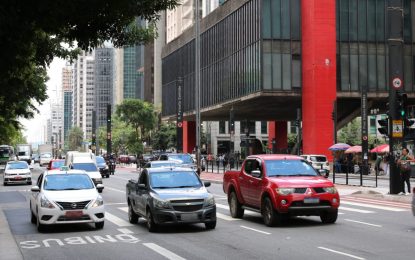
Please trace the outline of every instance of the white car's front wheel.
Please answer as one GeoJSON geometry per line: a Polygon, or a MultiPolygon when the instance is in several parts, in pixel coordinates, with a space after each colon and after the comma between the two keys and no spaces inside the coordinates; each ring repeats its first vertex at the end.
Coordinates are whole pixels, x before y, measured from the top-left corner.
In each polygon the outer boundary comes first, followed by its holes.
{"type": "Polygon", "coordinates": [[[39,217],[39,213],[36,219],[38,220],[36,222],[38,231],[40,232],[44,232],[46,229],[46,225],[40,223],[39,217]]]}

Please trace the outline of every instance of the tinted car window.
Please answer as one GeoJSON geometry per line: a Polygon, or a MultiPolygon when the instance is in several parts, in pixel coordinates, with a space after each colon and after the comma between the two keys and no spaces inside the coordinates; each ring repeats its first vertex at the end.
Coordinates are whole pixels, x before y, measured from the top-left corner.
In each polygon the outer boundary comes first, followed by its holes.
{"type": "Polygon", "coordinates": [[[268,177],[277,176],[316,176],[318,175],[314,168],[310,165],[304,161],[300,160],[266,160],[265,164],[267,175],[268,177]]]}
{"type": "Polygon", "coordinates": [[[90,177],[89,179],[88,175],[82,174],[59,174],[55,175],[46,175],[45,178],[44,183],[44,187],[42,187],[46,190],[74,190],[93,189],[94,187],[93,183],[92,183],[90,177]]]}
{"type": "Polygon", "coordinates": [[[78,170],[84,170],[88,172],[98,171],[96,166],[94,165],[96,164],[90,163],[75,163],[72,168],[78,170]]]}
{"type": "Polygon", "coordinates": [[[310,159],[311,161],[316,162],[326,162],[327,160],[327,158],[323,156],[311,156],[310,159]]]}
{"type": "Polygon", "coordinates": [[[187,154],[179,154],[177,155],[169,155],[169,160],[177,160],[183,162],[185,164],[192,164],[193,162],[193,160],[191,156],[187,154]]]}
{"type": "Polygon", "coordinates": [[[192,172],[159,172],[150,174],[150,184],[154,189],[161,188],[174,188],[201,187],[202,185],[200,181],[195,172],[191,171],[192,172]]]}

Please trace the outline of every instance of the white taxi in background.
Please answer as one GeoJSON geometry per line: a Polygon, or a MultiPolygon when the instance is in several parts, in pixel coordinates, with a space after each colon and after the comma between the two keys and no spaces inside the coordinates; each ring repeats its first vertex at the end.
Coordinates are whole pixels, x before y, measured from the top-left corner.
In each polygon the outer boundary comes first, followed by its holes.
{"type": "Polygon", "coordinates": [[[29,166],[26,161],[9,161],[6,166],[5,169],[4,174],[3,185],[5,186],[9,184],[26,184],[31,185],[32,183],[32,175],[29,166]]]}
{"type": "Polygon", "coordinates": [[[39,232],[43,232],[47,225],[58,224],[89,223],[94,223],[96,229],[102,229],[104,225],[104,216],[105,212],[103,200],[96,189],[104,188],[102,184],[95,185],[89,176],[85,171],[75,170],[61,169],[61,171],[46,172],[40,175],[36,185],[31,188],[32,193],[30,199],[31,222],[36,224],[39,232]]]}

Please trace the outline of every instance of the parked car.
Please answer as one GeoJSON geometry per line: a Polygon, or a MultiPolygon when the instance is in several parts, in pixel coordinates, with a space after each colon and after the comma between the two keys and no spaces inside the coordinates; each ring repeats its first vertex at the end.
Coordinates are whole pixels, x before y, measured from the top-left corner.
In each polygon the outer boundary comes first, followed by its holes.
{"type": "Polygon", "coordinates": [[[35,186],[31,188],[32,193],[30,199],[31,222],[37,225],[38,231],[42,232],[46,229],[47,225],[56,224],[93,223],[97,229],[102,229],[104,225],[104,216],[105,212],[103,198],[98,194],[97,189],[102,189],[103,185],[99,183],[96,187],[88,174],[82,170],[69,170],[50,173],[46,172],[40,175],[35,186]]]}
{"type": "Polygon", "coordinates": [[[330,166],[326,156],[324,155],[301,155],[305,160],[312,164],[313,167],[317,170],[318,170],[322,173],[324,173],[328,178],[330,170],[330,166]]]}
{"type": "Polygon", "coordinates": [[[40,163],[39,161],[40,166],[44,166],[49,164],[49,163],[53,158],[52,159],[52,154],[50,153],[42,153],[40,156],[40,163]]]}
{"type": "Polygon", "coordinates": [[[128,205],[128,216],[130,223],[137,223],[139,217],[144,217],[147,221],[147,227],[150,232],[156,231],[160,225],[177,224],[204,223],[207,230],[216,228],[216,205],[213,195],[209,193],[205,187],[211,186],[208,182],[202,183],[197,174],[194,170],[187,168],[147,168],[142,171],[137,180],[129,180],[126,186],[126,197],[128,205]]]}
{"type": "Polygon", "coordinates": [[[132,155],[129,155],[129,163],[132,163],[136,164],[137,163],[137,159],[136,156],[132,155]]]}
{"type": "Polygon", "coordinates": [[[61,159],[52,159],[49,163],[47,167],[47,170],[53,170],[60,169],[62,165],[63,167],[65,163],[65,160],[61,159]]]}
{"type": "Polygon", "coordinates": [[[105,160],[102,156],[96,156],[96,164],[99,170],[102,177],[105,178],[103,177],[109,178],[110,174],[109,172],[109,168],[105,160]]]}
{"type": "Polygon", "coordinates": [[[26,184],[31,185],[32,183],[32,176],[28,163],[25,161],[9,161],[6,165],[4,172],[3,184],[5,186],[9,184],[26,184]]]}
{"type": "Polygon", "coordinates": [[[141,167],[142,167],[147,163],[156,159],[155,158],[152,154],[143,154],[139,156],[139,162],[141,167]]]}
{"type": "Polygon", "coordinates": [[[244,209],[250,209],[258,212],[262,214],[264,222],[267,226],[272,226],[280,223],[291,216],[320,216],[322,223],[332,223],[336,222],[338,214],[338,209],[340,205],[340,197],[333,183],[319,174],[309,163],[305,161],[302,157],[283,154],[285,155],[255,155],[247,157],[244,162],[240,171],[226,171],[224,175],[223,184],[223,190],[227,195],[231,216],[235,218],[242,218],[244,214],[244,209]]]}
{"type": "Polygon", "coordinates": [[[127,155],[119,155],[118,159],[118,163],[124,164],[128,164],[130,163],[129,158],[129,156],[127,155]]]}

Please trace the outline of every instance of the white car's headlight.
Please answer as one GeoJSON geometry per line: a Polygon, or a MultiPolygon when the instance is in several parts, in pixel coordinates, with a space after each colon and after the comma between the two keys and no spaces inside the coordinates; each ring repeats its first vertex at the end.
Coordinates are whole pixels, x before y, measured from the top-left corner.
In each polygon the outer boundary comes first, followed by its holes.
{"type": "Polygon", "coordinates": [[[336,194],[337,193],[337,189],[334,187],[325,187],[327,188],[323,188],[325,192],[333,194],[336,194]]]}
{"type": "Polygon", "coordinates": [[[45,196],[46,195],[42,195],[40,199],[40,203],[41,207],[46,208],[51,208],[49,209],[55,208],[54,204],[48,200],[45,196]]]}
{"type": "Polygon", "coordinates": [[[276,191],[279,195],[289,195],[295,192],[293,191],[296,189],[292,188],[277,188],[276,191]]]}
{"type": "Polygon", "coordinates": [[[205,206],[211,206],[215,205],[215,200],[213,195],[211,195],[207,198],[206,198],[205,202],[205,206]]]}
{"type": "Polygon", "coordinates": [[[170,206],[170,202],[168,201],[163,200],[154,198],[153,201],[155,207],[161,209],[167,209],[171,208],[170,206]]]}
{"type": "Polygon", "coordinates": [[[90,206],[91,208],[96,207],[102,206],[104,203],[103,198],[100,196],[98,196],[95,200],[93,204],[90,206]]]}

